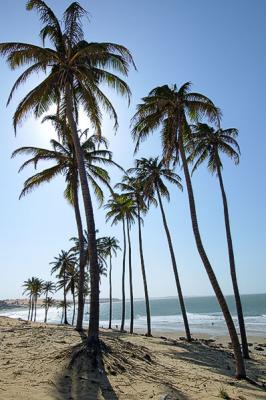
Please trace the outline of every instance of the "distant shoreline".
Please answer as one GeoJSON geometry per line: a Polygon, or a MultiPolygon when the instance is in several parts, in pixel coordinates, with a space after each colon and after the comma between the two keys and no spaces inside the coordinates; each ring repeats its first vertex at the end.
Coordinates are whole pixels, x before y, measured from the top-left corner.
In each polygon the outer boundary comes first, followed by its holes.
{"type": "MultiPolygon", "coordinates": [[[[0,310],[6,309],[17,308],[27,308],[29,305],[29,300],[27,299],[2,299],[4,300],[0,300],[0,310]]],[[[37,302],[37,306],[40,307],[42,306],[43,302],[44,299],[38,299],[37,302]]],[[[102,298],[101,300],[100,298],[100,303],[105,303],[109,302],[109,298],[102,298]]],[[[117,298],[112,298],[113,302],[118,302],[122,300],[117,298]]],[[[55,305],[59,304],[62,300],[58,299],[55,299],[55,305]]],[[[89,305],[89,300],[86,300],[85,303],[89,305]]],[[[73,303],[70,299],[69,303],[71,304],[73,303]]]]}

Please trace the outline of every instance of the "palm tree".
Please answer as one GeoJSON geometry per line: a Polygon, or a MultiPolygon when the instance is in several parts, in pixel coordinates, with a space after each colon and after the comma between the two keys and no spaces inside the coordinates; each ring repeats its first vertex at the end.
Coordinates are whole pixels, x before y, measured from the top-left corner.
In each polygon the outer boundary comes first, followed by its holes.
{"type": "Polygon", "coordinates": [[[28,294],[29,298],[29,304],[28,315],[27,319],[29,322],[31,313],[33,302],[33,280],[34,278],[29,279],[25,281],[24,282],[22,286],[24,287],[23,295],[26,294],[28,294]]]}
{"type": "Polygon", "coordinates": [[[191,342],[191,335],[189,327],[185,305],[178,272],[176,260],[171,237],[162,201],[162,197],[163,197],[170,201],[170,197],[168,189],[164,182],[164,180],[177,186],[182,191],[181,179],[178,174],[174,173],[172,169],[165,167],[163,160],[159,161],[158,157],[154,158],[142,158],[135,161],[136,167],[132,169],[136,174],[142,183],[143,191],[146,196],[153,197],[156,195],[158,199],[164,227],[167,238],[175,279],[176,286],[185,329],[187,340],[191,342]]]}
{"type": "Polygon", "coordinates": [[[57,307],[58,309],[62,309],[61,322],[62,325],[64,318],[67,311],[71,306],[69,302],[64,300],[57,303],[57,307]]]}
{"type": "MultiPolygon", "coordinates": [[[[112,221],[111,225],[115,225],[122,222],[123,232],[123,253],[122,276],[122,307],[121,324],[120,331],[122,332],[124,331],[125,317],[125,280],[126,258],[127,241],[126,236],[126,211],[127,207],[130,202],[125,196],[114,194],[113,196],[104,207],[107,211],[106,218],[107,221],[112,221]]],[[[132,312],[132,307],[131,310],[132,312]]]]}
{"type": "Polygon", "coordinates": [[[46,297],[43,301],[42,307],[46,308],[45,309],[45,318],[44,322],[46,323],[47,321],[47,317],[49,308],[55,306],[56,303],[54,299],[53,298],[48,296],[49,297],[46,297]]]}
{"type": "Polygon", "coordinates": [[[155,88],[144,98],[142,103],[137,106],[137,111],[132,120],[133,126],[132,134],[136,141],[136,151],[141,143],[152,132],[161,126],[162,128],[161,134],[162,138],[163,157],[166,162],[173,160],[177,162],[180,156],[184,172],[190,208],[191,219],[196,245],[200,256],[211,283],[224,316],[232,343],[236,362],[236,377],[241,378],[246,377],[245,366],[236,330],[227,304],[205,250],[202,242],[198,224],[194,195],[185,150],[185,144],[189,136],[190,131],[187,116],[193,122],[202,117],[206,117],[213,121],[219,122],[220,113],[213,103],[204,95],[190,92],[191,83],[187,82],[178,89],[175,84],[172,88],[167,85],[155,88]]]}
{"type": "Polygon", "coordinates": [[[76,263],[76,258],[74,254],[69,251],[68,252],[63,250],[61,250],[61,252],[58,257],[54,257],[55,261],[54,261],[50,263],[54,267],[50,270],[52,274],[56,272],[58,272],[57,276],[56,277],[61,279],[61,283],[59,280],[59,288],[63,287],[63,293],[65,306],[64,311],[64,324],[68,324],[67,317],[67,308],[66,306],[67,302],[66,298],[67,290],[67,274],[69,270],[71,270],[76,263]]]}
{"type": "MultiPolygon", "coordinates": [[[[49,305],[50,307],[48,299],[49,293],[54,293],[56,290],[56,286],[54,282],[50,281],[45,281],[43,284],[42,288],[42,292],[45,296],[45,299],[43,304],[45,304],[48,306],[46,307],[45,308],[45,314],[44,323],[48,322],[47,321],[47,317],[48,309],[49,305]]],[[[49,297],[50,299],[52,298],[50,297],[49,297]]]]}
{"type": "Polygon", "coordinates": [[[206,159],[208,162],[208,169],[212,174],[217,173],[223,201],[224,216],[227,240],[230,270],[234,293],[240,331],[241,337],[243,354],[245,358],[249,358],[249,353],[242,307],[237,280],[235,262],[230,225],[228,206],[222,175],[222,162],[219,153],[223,153],[233,159],[234,163],[238,165],[239,161],[240,149],[236,139],[238,132],[236,128],[224,129],[226,130],[220,128],[216,130],[207,124],[200,123],[194,127],[193,134],[190,141],[187,146],[190,153],[188,161],[193,161],[194,163],[192,174],[206,159]]]}
{"type": "Polygon", "coordinates": [[[57,105],[61,115],[66,116],[70,127],[77,162],[84,205],[91,257],[90,269],[91,289],[91,309],[89,325],[89,342],[98,342],[99,324],[99,273],[97,265],[97,254],[93,208],[87,178],[85,165],[77,129],[79,107],[82,106],[89,118],[93,127],[98,135],[101,136],[101,113],[100,104],[113,117],[117,128],[117,116],[114,108],[109,100],[99,87],[103,82],[124,96],[130,97],[130,90],[126,83],[114,73],[118,72],[126,77],[130,64],[134,64],[131,54],[124,46],[112,43],[88,43],[84,38],[82,26],[82,17],[87,13],[77,2],[73,2],[64,12],[62,24],[43,0],[27,0],[27,10],[36,10],[40,16],[40,20],[43,26],[40,33],[43,43],[43,47],[25,43],[0,43],[0,54],[7,58],[8,65],[13,69],[27,67],[14,84],[8,100],[9,104],[16,89],[34,73],[41,71],[46,75],[45,79],[25,96],[19,104],[13,118],[15,131],[17,126],[32,111],[37,118],[47,111],[52,104],[57,105]],[[47,37],[52,47],[44,47],[47,37]]]}
{"type": "Polygon", "coordinates": [[[42,292],[43,281],[41,279],[34,277],[32,277],[32,278],[25,281],[23,286],[25,287],[24,294],[27,290],[30,294],[31,304],[31,316],[30,313],[30,309],[28,315],[28,320],[30,314],[30,320],[36,322],[37,302],[39,296],[40,298],[40,296],[42,292]]]}
{"type": "MultiPolygon", "coordinates": [[[[31,154],[32,157],[23,163],[19,170],[19,172],[32,163],[35,169],[40,161],[51,161],[55,164],[42,171],[37,173],[25,181],[23,190],[20,195],[20,198],[29,193],[43,183],[49,182],[59,174],[64,175],[66,182],[66,188],[63,194],[67,200],[74,208],[78,233],[79,269],[80,270],[79,279],[78,313],[76,330],[80,331],[82,327],[84,308],[83,298],[84,276],[84,270],[87,262],[88,248],[85,249],[84,237],[78,197],[79,179],[77,172],[77,163],[75,157],[75,151],[69,131],[69,127],[63,121],[54,116],[44,118],[53,122],[59,137],[64,143],[61,143],[55,140],[50,141],[52,149],[48,149],[32,147],[21,147],[13,152],[12,157],[31,154]]],[[[108,141],[104,138],[98,138],[95,134],[87,138],[87,129],[79,134],[85,163],[87,175],[89,181],[93,189],[99,204],[103,203],[104,195],[100,185],[104,185],[110,189],[110,178],[108,172],[100,165],[115,166],[122,168],[112,160],[112,153],[106,149],[108,141]],[[105,148],[98,148],[102,143],[105,148]]]]}
{"type": "MultiPolygon", "coordinates": [[[[115,186],[120,188],[125,196],[131,199],[136,206],[137,213],[138,229],[139,246],[141,266],[142,275],[144,290],[146,311],[147,325],[147,331],[146,335],[151,337],[151,322],[150,309],[148,289],[145,266],[142,239],[142,235],[141,226],[142,222],[141,213],[146,214],[148,209],[148,207],[144,200],[143,186],[140,180],[133,177],[129,177],[128,175],[125,175],[121,183],[120,183],[115,186]]],[[[157,203],[153,196],[147,196],[149,203],[157,203]]],[[[127,173],[133,172],[133,169],[129,169],[127,173]]]]}
{"type": "MultiPolygon", "coordinates": [[[[75,290],[78,285],[79,281],[79,274],[75,264],[73,264],[67,269],[66,278],[66,293],[71,292],[73,303],[72,326],[73,325],[74,325],[75,314],[76,308],[76,300],[75,295],[76,297],[76,292],[75,290]]],[[[83,295],[83,291],[82,289],[82,293],[83,295]]]]}
{"type": "Polygon", "coordinates": [[[119,245],[119,240],[113,236],[113,237],[107,236],[109,237],[104,237],[102,241],[103,251],[104,251],[106,256],[108,257],[109,255],[109,329],[111,329],[112,325],[112,255],[117,256],[117,252],[118,250],[122,251],[119,245]]]}

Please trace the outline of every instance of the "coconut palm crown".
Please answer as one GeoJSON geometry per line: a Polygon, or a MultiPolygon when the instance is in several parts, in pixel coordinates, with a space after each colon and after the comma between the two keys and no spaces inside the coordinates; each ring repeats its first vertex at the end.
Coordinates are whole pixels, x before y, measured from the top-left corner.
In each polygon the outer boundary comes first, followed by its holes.
{"type": "Polygon", "coordinates": [[[239,131],[235,128],[221,129],[215,129],[207,124],[205,123],[199,123],[195,126],[192,126],[192,134],[187,146],[189,154],[188,161],[193,163],[192,174],[203,162],[207,161],[207,166],[210,172],[213,173],[217,172],[217,167],[222,168],[223,165],[221,160],[220,153],[222,153],[230,158],[237,165],[239,162],[240,148],[236,140],[239,131]]]}
{"type": "MultiPolygon", "coordinates": [[[[74,2],[64,11],[62,24],[43,0],[29,0],[26,6],[27,10],[36,10],[43,26],[40,32],[43,46],[17,42],[0,43],[0,54],[5,57],[12,70],[26,66],[25,71],[20,75],[13,86],[8,99],[8,105],[16,90],[29,79],[31,75],[42,72],[46,75],[45,79],[28,93],[19,104],[13,118],[14,128],[25,119],[28,114],[33,112],[37,118],[47,111],[52,104],[57,103],[65,96],[66,85],[69,85],[74,101],[75,112],[77,117],[78,106],[82,106],[89,117],[92,125],[97,134],[101,134],[101,122],[102,114],[99,106],[100,102],[104,109],[113,119],[117,128],[117,116],[114,108],[109,100],[99,87],[102,82],[124,96],[130,97],[130,90],[127,84],[113,72],[118,72],[126,77],[130,64],[134,64],[132,57],[128,49],[121,45],[113,43],[90,43],[85,40],[82,25],[82,18],[88,14],[78,2],[74,2]],[[44,47],[47,39],[51,47],[44,47]]],[[[64,112],[66,102],[62,101],[60,111],[64,112]]]]}
{"type": "Polygon", "coordinates": [[[157,87],[150,91],[148,95],[142,99],[142,103],[137,106],[137,111],[132,119],[132,137],[136,141],[135,152],[138,151],[140,144],[152,133],[161,127],[162,154],[165,161],[173,160],[178,162],[180,147],[180,138],[186,141],[190,133],[189,125],[187,121],[187,117],[193,122],[206,117],[211,121],[219,124],[221,113],[209,98],[199,93],[191,92],[191,83],[187,82],[178,89],[176,85],[169,86],[165,85],[157,87]]]}

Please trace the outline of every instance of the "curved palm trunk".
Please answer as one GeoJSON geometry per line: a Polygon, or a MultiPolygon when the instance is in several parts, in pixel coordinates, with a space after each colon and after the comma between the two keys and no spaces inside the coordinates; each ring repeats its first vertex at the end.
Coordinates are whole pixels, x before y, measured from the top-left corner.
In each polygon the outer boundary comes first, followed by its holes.
{"type": "Polygon", "coordinates": [[[99,330],[99,273],[97,251],[96,241],[95,226],[92,203],[88,184],[84,160],[83,154],[78,135],[76,123],[74,117],[74,115],[71,86],[67,83],[66,90],[66,97],[65,95],[67,117],[71,130],[77,162],[84,205],[87,227],[90,264],[90,282],[91,286],[89,323],[88,336],[88,343],[98,342],[99,330]]]}
{"type": "Polygon", "coordinates": [[[63,291],[64,299],[64,324],[68,324],[67,317],[67,310],[66,293],[66,273],[64,269],[64,277],[63,275],[64,283],[63,291]]]}
{"type": "MultiPolygon", "coordinates": [[[[245,366],[237,334],[230,312],[223,294],[219,285],[216,277],[203,246],[199,230],[196,211],[194,196],[186,157],[183,143],[183,139],[181,130],[180,128],[179,137],[179,146],[185,177],[189,202],[192,226],[196,244],[198,251],[218,301],[222,311],[229,333],[231,340],[235,358],[236,364],[236,377],[240,379],[241,378],[245,378],[246,376],[245,366]]],[[[182,127],[182,124],[178,125],[182,127]]]]}
{"type": "Polygon", "coordinates": [[[233,286],[234,293],[237,312],[240,331],[241,336],[242,348],[244,358],[249,359],[249,352],[247,340],[244,320],[242,308],[241,300],[238,287],[236,272],[234,254],[230,227],[228,207],[226,195],[224,188],[222,176],[221,171],[219,164],[217,166],[217,171],[222,195],[224,212],[224,216],[226,231],[228,250],[231,277],[233,286]]]}
{"type": "Polygon", "coordinates": [[[126,260],[126,238],[125,225],[125,221],[123,217],[123,237],[124,241],[123,258],[122,280],[122,307],[121,326],[120,331],[122,332],[124,331],[125,315],[125,278],[126,260]]]}
{"type": "Polygon", "coordinates": [[[109,277],[109,329],[111,329],[112,321],[112,257],[110,252],[110,260],[109,277]]]}
{"type": "Polygon", "coordinates": [[[163,221],[164,227],[166,234],[171,257],[172,265],[174,273],[177,290],[179,299],[180,306],[186,334],[187,339],[189,342],[192,340],[188,322],[186,310],[182,291],[178,273],[176,261],[172,243],[170,232],[168,227],[164,210],[159,190],[156,188],[158,198],[161,212],[163,221]]]}
{"type": "Polygon", "coordinates": [[[76,304],[75,298],[75,294],[73,291],[72,295],[73,299],[73,310],[72,321],[72,325],[74,325],[75,314],[76,304]]]}
{"type": "Polygon", "coordinates": [[[141,268],[143,281],[145,298],[146,311],[147,321],[147,336],[151,336],[151,321],[150,308],[148,290],[147,284],[145,267],[143,251],[142,240],[141,223],[139,205],[138,206],[138,223],[139,243],[139,247],[141,264],[141,268]]]}
{"type": "Polygon", "coordinates": [[[79,205],[77,188],[75,188],[73,192],[73,196],[75,215],[78,233],[79,245],[79,270],[78,293],[78,307],[76,327],[76,331],[81,331],[83,326],[84,306],[84,296],[85,274],[85,263],[84,244],[84,240],[82,222],[79,205]]]}
{"type": "Polygon", "coordinates": [[[134,333],[133,332],[134,316],[134,304],[133,291],[132,272],[132,264],[131,249],[130,230],[128,219],[127,220],[127,231],[128,243],[129,263],[129,274],[130,294],[130,334],[134,333]]]}

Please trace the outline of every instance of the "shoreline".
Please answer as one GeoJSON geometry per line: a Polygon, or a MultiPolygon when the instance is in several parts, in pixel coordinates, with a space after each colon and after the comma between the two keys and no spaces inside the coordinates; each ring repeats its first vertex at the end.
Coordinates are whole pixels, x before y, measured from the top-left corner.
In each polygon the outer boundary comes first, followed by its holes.
{"type": "MultiPolygon", "coordinates": [[[[194,337],[202,338],[207,337],[211,339],[219,339],[224,340],[229,339],[227,330],[225,324],[220,326],[208,323],[204,324],[196,324],[190,323],[191,333],[194,337]]],[[[152,331],[155,336],[168,336],[172,338],[181,337],[186,334],[179,325],[175,330],[171,325],[170,329],[165,322],[165,326],[156,327],[156,321],[153,325],[153,316],[151,317],[152,327],[152,331]]],[[[0,308],[0,317],[8,317],[14,319],[19,319],[27,321],[27,307],[21,307],[2,310],[0,308]],[[19,315],[20,311],[24,311],[26,315],[19,315]],[[13,310],[14,315],[11,315],[13,310]]],[[[256,330],[254,329],[250,330],[246,326],[247,336],[249,341],[255,341],[262,340],[266,341],[266,331],[256,330]]],[[[145,334],[145,323],[143,323],[141,327],[137,318],[135,321],[134,332],[142,334],[145,334]]],[[[44,315],[44,309],[41,307],[37,307],[37,323],[44,324],[43,319],[38,318],[38,312],[42,312],[44,315]]],[[[112,325],[114,330],[119,330],[120,322],[114,319],[112,325]]],[[[102,320],[100,323],[100,327],[104,329],[108,326],[109,320],[102,320]]],[[[49,313],[48,315],[48,323],[54,325],[60,325],[60,320],[58,319],[49,321],[49,313]]],[[[125,320],[125,324],[126,330],[129,330],[129,320],[125,320]]],[[[85,318],[84,323],[84,327],[88,327],[88,322],[85,318]]],[[[237,328],[239,339],[240,335],[239,331],[237,328]]]]}

